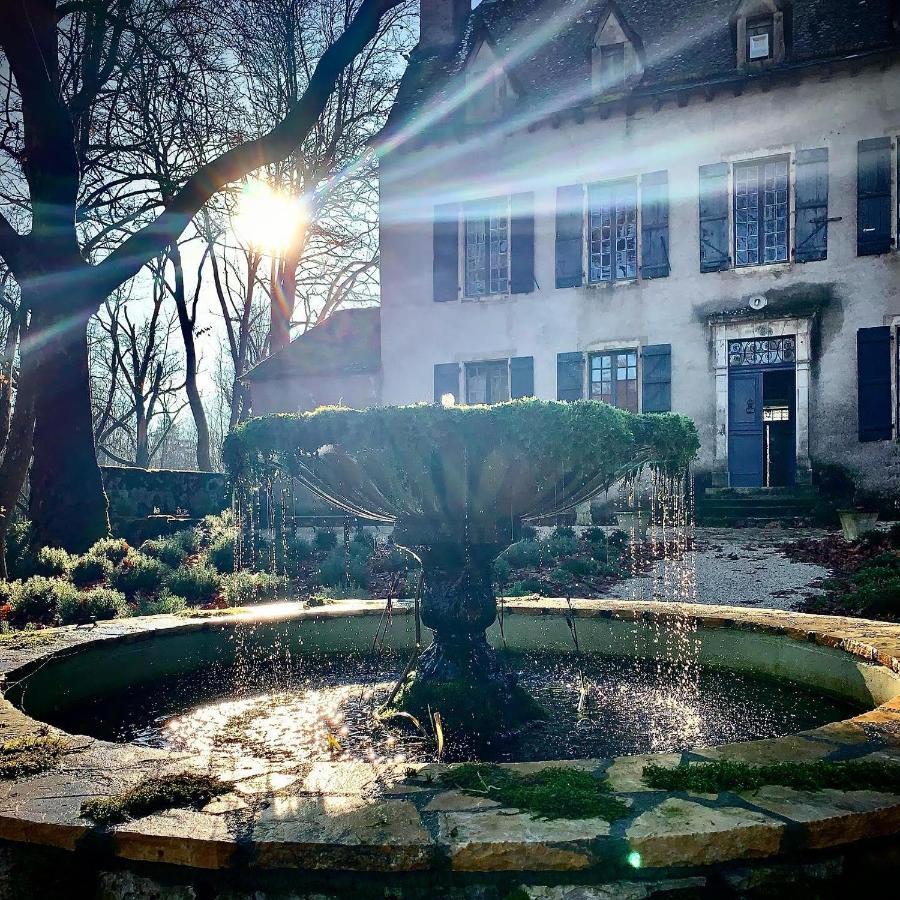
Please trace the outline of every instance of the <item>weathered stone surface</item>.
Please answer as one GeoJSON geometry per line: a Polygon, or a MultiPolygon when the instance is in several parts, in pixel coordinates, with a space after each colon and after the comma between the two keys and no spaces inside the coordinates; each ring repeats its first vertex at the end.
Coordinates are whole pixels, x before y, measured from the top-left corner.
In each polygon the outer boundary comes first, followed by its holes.
{"type": "Polygon", "coordinates": [[[230,830],[224,817],[187,809],[176,809],[139,819],[116,827],[114,831],[114,844],[118,855],[125,859],[143,862],[158,862],[204,869],[217,869],[229,866],[236,849],[235,836],[230,830]]]}
{"type": "Polygon", "coordinates": [[[869,791],[846,792],[828,789],[816,792],[799,791],[780,786],[767,786],[745,795],[747,800],[755,806],[805,825],[805,845],[811,848],[822,848],[890,834],[900,829],[900,797],[869,791]]]}
{"type": "Polygon", "coordinates": [[[656,807],[640,815],[628,829],[626,836],[633,851],[640,853],[641,866],[697,866],[737,859],[763,857],[777,853],[785,826],[774,819],[754,811],[733,807],[710,807],[677,798],[669,798],[656,807]]]}
{"type": "Polygon", "coordinates": [[[799,762],[815,761],[824,758],[834,751],[835,747],[822,741],[811,740],[799,735],[788,735],[783,737],[770,739],[723,745],[696,751],[701,755],[712,760],[719,759],[733,760],[753,764],[766,764],[789,760],[799,762]]]}
{"type": "Polygon", "coordinates": [[[681,762],[681,754],[648,754],[620,757],[616,758],[607,769],[607,776],[613,791],[631,792],[646,791],[651,790],[643,780],[642,775],[643,769],[650,764],[669,767],[676,767],[681,762]]]}
{"type": "Polygon", "coordinates": [[[238,781],[233,787],[236,792],[246,795],[264,795],[283,791],[298,781],[298,775],[278,772],[273,772],[238,781]]]}
{"type": "Polygon", "coordinates": [[[444,812],[438,814],[439,842],[448,848],[452,869],[463,871],[542,870],[576,870],[586,868],[596,862],[591,842],[610,833],[609,823],[599,819],[573,820],[538,820],[525,813],[506,813],[489,810],[476,812],[444,812]]]}
{"type": "Polygon", "coordinates": [[[485,797],[474,796],[457,791],[447,791],[437,795],[424,807],[424,811],[431,812],[473,811],[487,809],[498,808],[501,804],[485,797]]]}
{"type": "Polygon", "coordinates": [[[415,806],[408,801],[396,800],[359,804],[348,809],[328,808],[329,798],[284,797],[259,813],[248,829],[248,836],[253,845],[254,863],[259,866],[320,869],[327,868],[380,871],[426,869],[432,860],[433,842],[415,806]]]}

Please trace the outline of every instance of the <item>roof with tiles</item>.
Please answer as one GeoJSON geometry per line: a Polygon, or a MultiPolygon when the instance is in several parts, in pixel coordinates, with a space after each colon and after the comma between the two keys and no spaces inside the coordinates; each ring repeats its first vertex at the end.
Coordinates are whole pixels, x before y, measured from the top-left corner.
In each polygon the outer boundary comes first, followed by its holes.
{"type": "Polygon", "coordinates": [[[380,367],[380,309],[376,307],[337,310],[324,321],[297,337],[286,348],[263,360],[242,376],[252,381],[285,378],[295,376],[319,376],[333,374],[358,374],[378,371],[380,367]]]}
{"type": "MultiPolygon", "coordinates": [[[[459,80],[470,52],[486,37],[492,42],[504,67],[520,89],[519,104],[525,106],[551,101],[559,109],[561,97],[577,98],[576,106],[613,98],[591,97],[591,47],[599,24],[611,6],[640,39],[644,56],[644,73],[635,93],[733,78],[741,74],[736,65],[734,18],[738,0],[572,0],[483,0],[470,15],[459,45],[443,53],[417,48],[412,55],[388,123],[390,131],[430,108],[436,121],[453,119],[442,111],[460,107],[451,100],[459,92],[459,80]]],[[[776,70],[900,47],[900,2],[896,0],[798,0],[784,4],[787,13],[788,51],[785,63],[768,68],[776,70]]]]}

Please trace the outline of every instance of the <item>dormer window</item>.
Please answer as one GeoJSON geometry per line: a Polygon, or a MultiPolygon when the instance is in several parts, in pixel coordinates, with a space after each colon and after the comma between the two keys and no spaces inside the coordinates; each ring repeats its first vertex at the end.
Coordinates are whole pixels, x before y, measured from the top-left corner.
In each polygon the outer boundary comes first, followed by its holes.
{"type": "Polygon", "coordinates": [[[471,123],[480,123],[492,121],[503,116],[510,108],[516,98],[516,92],[493,47],[487,40],[483,40],[470,55],[465,72],[466,84],[470,94],[466,107],[466,120],[471,123]]]}
{"type": "Polygon", "coordinates": [[[786,53],[786,20],[791,8],[782,0],[742,0],[732,18],[732,25],[736,48],[736,62],[739,67],[756,68],[784,61],[786,53]]]}
{"type": "Polygon", "coordinates": [[[774,38],[774,22],[773,17],[763,17],[747,22],[747,59],[751,62],[772,58],[774,38]]]}
{"type": "Polygon", "coordinates": [[[640,80],[643,72],[642,49],[640,39],[629,27],[614,3],[610,3],[598,24],[591,50],[592,66],[592,82],[595,95],[599,96],[620,92],[623,88],[640,80]]]}

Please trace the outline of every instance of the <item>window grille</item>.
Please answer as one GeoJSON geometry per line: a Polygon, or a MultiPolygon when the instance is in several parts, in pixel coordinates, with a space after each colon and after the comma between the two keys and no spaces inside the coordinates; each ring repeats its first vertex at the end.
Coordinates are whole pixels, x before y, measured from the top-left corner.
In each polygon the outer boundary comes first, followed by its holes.
{"type": "Polygon", "coordinates": [[[589,186],[590,245],[589,250],[590,259],[589,278],[592,283],[637,278],[637,242],[636,181],[629,181],[610,184],[594,184],[589,186]]]}
{"type": "Polygon", "coordinates": [[[735,260],[737,266],[751,266],[788,261],[788,159],[781,158],[743,164],[734,166],[734,204],[735,260]]]}
{"type": "Polygon", "coordinates": [[[507,197],[470,205],[466,208],[465,227],[465,276],[466,296],[471,297],[507,293],[509,289],[509,213],[507,197]]]}
{"type": "Polygon", "coordinates": [[[737,340],[729,341],[728,351],[729,367],[774,365],[792,363],[796,361],[796,339],[793,335],[784,337],[737,340]]]}

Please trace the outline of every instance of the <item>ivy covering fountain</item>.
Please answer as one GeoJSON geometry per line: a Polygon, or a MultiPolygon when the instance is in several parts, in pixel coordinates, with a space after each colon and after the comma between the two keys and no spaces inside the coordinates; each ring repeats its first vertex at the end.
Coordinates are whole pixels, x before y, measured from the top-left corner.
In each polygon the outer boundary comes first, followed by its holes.
{"type": "Polygon", "coordinates": [[[699,446],[692,421],[675,414],[635,415],[601,403],[521,400],[492,406],[450,407],[422,405],[365,409],[325,408],[302,415],[278,415],[250,420],[229,437],[225,457],[238,494],[245,495],[280,478],[292,477],[320,497],[351,515],[394,525],[394,541],[421,560],[424,578],[420,620],[434,635],[392,701],[394,709],[418,716],[437,708],[454,725],[503,733],[541,715],[541,710],[520,687],[484,634],[498,616],[492,580],[492,562],[517,537],[525,520],[563,513],[648,467],[673,480],[683,474],[699,446]]]}

